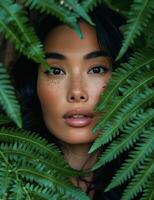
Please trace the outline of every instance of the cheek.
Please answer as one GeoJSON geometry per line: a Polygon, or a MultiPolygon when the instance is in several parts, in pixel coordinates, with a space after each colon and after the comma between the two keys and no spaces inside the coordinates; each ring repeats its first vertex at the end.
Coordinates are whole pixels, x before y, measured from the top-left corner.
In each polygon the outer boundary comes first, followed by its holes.
{"type": "Polygon", "coordinates": [[[90,93],[93,98],[93,100],[97,103],[101,94],[105,89],[111,77],[111,74],[109,74],[105,76],[100,78],[94,79],[88,83],[89,87],[88,85],[89,91],[90,93]]]}
{"type": "Polygon", "coordinates": [[[42,108],[42,110],[50,110],[51,106],[53,109],[54,107],[57,103],[60,98],[61,95],[63,90],[60,89],[60,86],[57,81],[52,80],[44,81],[40,79],[39,81],[38,79],[37,86],[37,92],[42,108]]]}

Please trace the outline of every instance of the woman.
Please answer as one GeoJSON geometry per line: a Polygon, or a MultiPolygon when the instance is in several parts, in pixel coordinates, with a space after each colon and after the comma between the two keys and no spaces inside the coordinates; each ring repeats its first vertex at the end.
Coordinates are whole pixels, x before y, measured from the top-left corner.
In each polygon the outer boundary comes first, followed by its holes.
{"type": "MultiPolygon", "coordinates": [[[[95,125],[100,114],[94,112],[94,108],[99,100],[100,95],[105,89],[111,77],[112,71],[114,68],[114,61],[119,50],[121,42],[121,36],[118,28],[121,23],[119,16],[104,7],[100,6],[92,11],[90,14],[92,20],[96,26],[92,26],[80,19],[79,23],[84,39],[80,39],[72,29],[55,18],[50,16],[41,16],[36,25],[36,31],[44,46],[45,56],[50,68],[46,69],[42,66],[32,62],[21,56],[15,66],[13,73],[14,78],[21,100],[23,110],[24,128],[41,133],[40,134],[51,142],[56,144],[61,150],[68,163],[72,168],[80,170],[89,171],[92,166],[97,160],[100,153],[99,151],[89,155],[88,151],[92,143],[99,134],[92,134],[92,129],[95,125]]],[[[98,170],[83,180],[80,178],[71,180],[73,184],[79,187],[89,195],[91,199],[108,199],[112,200],[120,199],[118,192],[112,191],[108,193],[103,193],[103,188],[107,183],[105,177],[109,180],[109,176],[103,176],[107,171],[111,176],[110,167],[108,165],[107,170],[103,169],[98,170]]]]}

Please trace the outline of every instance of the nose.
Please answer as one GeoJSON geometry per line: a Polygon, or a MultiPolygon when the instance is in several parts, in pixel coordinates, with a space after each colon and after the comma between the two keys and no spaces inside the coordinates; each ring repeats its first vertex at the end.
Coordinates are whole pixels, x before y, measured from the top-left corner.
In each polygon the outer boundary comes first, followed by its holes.
{"type": "Polygon", "coordinates": [[[84,102],[88,101],[88,94],[86,90],[84,88],[81,82],[82,81],[76,80],[75,81],[71,81],[70,83],[70,87],[68,91],[67,100],[67,101],[71,103],[78,102],[84,102]]]}

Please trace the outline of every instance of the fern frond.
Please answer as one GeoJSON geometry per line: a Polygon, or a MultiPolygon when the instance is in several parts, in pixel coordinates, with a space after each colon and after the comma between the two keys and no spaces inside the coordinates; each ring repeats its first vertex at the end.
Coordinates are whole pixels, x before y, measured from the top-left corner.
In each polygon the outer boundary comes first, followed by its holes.
{"type": "Polygon", "coordinates": [[[146,56],[143,55],[143,52],[135,53],[135,56],[130,59],[129,64],[124,64],[123,68],[119,68],[114,74],[111,82],[107,90],[103,93],[97,106],[96,111],[101,113],[100,119],[93,130],[95,132],[99,131],[99,136],[95,141],[89,152],[92,152],[104,144],[110,141],[119,134],[119,130],[123,128],[127,122],[128,122],[141,106],[143,106],[149,102],[152,102],[153,97],[152,90],[147,88],[148,84],[150,85],[153,81],[153,74],[149,70],[153,68],[148,64],[153,63],[154,59],[154,55],[152,50],[148,49],[145,53],[146,56]],[[123,95],[116,95],[120,92],[123,95]],[[145,91],[149,91],[146,93],[145,95],[145,91]]]}
{"type": "Polygon", "coordinates": [[[82,4],[80,4],[75,0],[65,0],[66,2],[75,13],[80,16],[86,21],[90,23],[88,24],[94,25],[87,13],[85,11],[83,7],[82,8],[82,4]]]}
{"type": "Polygon", "coordinates": [[[154,113],[154,109],[150,109],[146,112],[141,112],[135,116],[135,117],[129,125],[130,126],[126,125],[122,133],[122,135],[120,135],[120,137],[110,143],[106,149],[104,150],[102,155],[99,160],[95,165],[95,168],[99,168],[101,166],[114,159],[119,155],[125,151],[129,149],[138,141],[143,131],[150,123],[153,119],[154,113]]]}
{"type": "MultiPolygon", "coordinates": [[[[52,145],[48,145],[47,141],[43,139],[32,133],[18,129],[10,129],[2,128],[0,131],[0,139],[1,143],[0,147],[0,151],[4,156],[0,159],[5,162],[3,158],[5,156],[7,159],[9,168],[10,173],[6,174],[2,170],[2,175],[5,175],[5,179],[12,177],[15,182],[13,186],[11,184],[10,189],[6,188],[7,193],[9,191],[10,198],[16,197],[23,197],[23,200],[39,195],[39,192],[35,191],[29,191],[27,187],[25,187],[26,182],[34,184],[35,182],[35,186],[47,188],[50,190],[50,194],[55,193],[54,198],[58,200],[59,196],[58,194],[63,195],[67,197],[67,199],[74,198],[78,200],[86,200],[90,199],[85,194],[70,184],[69,177],[72,176],[82,175],[84,174],[72,169],[68,166],[62,157],[59,151],[52,145]],[[19,187],[21,191],[15,191],[19,187]]],[[[40,195],[43,195],[40,190],[40,195]]]]}
{"type": "Polygon", "coordinates": [[[55,145],[48,144],[48,142],[44,139],[40,138],[38,135],[25,130],[18,129],[12,128],[1,128],[0,131],[0,140],[1,142],[10,144],[10,146],[6,144],[1,144],[0,148],[4,155],[8,155],[10,159],[11,158],[19,160],[19,157],[21,160],[21,158],[26,156],[28,160],[28,158],[33,157],[33,162],[34,160],[36,164],[41,162],[45,164],[48,170],[53,168],[64,174],[71,176],[82,176],[85,174],[82,172],[80,172],[76,170],[71,169],[63,158],[59,149],[54,146],[55,145]],[[56,164],[59,163],[59,165],[56,164]]]}
{"type": "MultiPolygon", "coordinates": [[[[114,119],[112,119],[112,121],[107,122],[102,129],[99,135],[96,139],[89,152],[92,152],[99,148],[101,146],[107,143],[117,136],[119,135],[119,130],[121,129],[123,130],[124,125],[131,120],[134,115],[139,109],[149,102],[153,102],[152,101],[154,98],[154,94],[152,89],[147,89],[142,93],[136,94],[134,98],[133,98],[126,104],[121,108],[119,110],[116,114],[114,119]]],[[[101,123],[100,121],[100,125],[101,127],[101,123]]]]}
{"type": "Polygon", "coordinates": [[[139,36],[147,25],[149,21],[149,20],[154,13],[154,9],[153,0],[134,0],[128,13],[128,18],[127,23],[125,26],[124,39],[122,47],[117,57],[117,60],[122,57],[127,50],[130,45],[133,44],[137,36],[139,36]]]}
{"type": "Polygon", "coordinates": [[[44,53],[42,49],[42,46],[35,33],[34,28],[29,25],[28,24],[28,19],[21,5],[13,2],[12,0],[7,0],[5,1],[0,1],[0,32],[4,32],[3,33],[7,39],[8,39],[15,45],[16,49],[17,49],[29,58],[33,59],[35,62],[44,64],[46,67],[46,63],[44,59],[45,58],[44,53]]]}
{"type": "Polygon", "coordinates": [[[108,105],[108,102],[115,97],[115,94],[117,94],[118,88],[122,88],[127,82],[128,79],[132,79],[133,76],[138,73],[138,71],[143,69],[146,65],[148,65],[154,61],[154,56],[153,52],[154,50],[150,48],[147,48],[134,53],[133,57],[131,57],[128,63],[123,64],[119,67],[117,69],[112,75],[112,79],[110,83],[108,85],[107,89],[101,96],[100,101],[97,106],[97,110],[100,111],[107,105],[108,105]]]}
{"type": "Polygon", "coordinates": [[[27,160],[31,163],[38,165],[38,163],[43,165],[44,167],[45,165],[46,171],[48,171],[57,170],[62,176],[66,175],[71,176],[80,176],[85,175],[81,172],[79,172],[76,170],[70,169],[64,162],[57,165],[57,160],[52,159],[52,157],[51,157],[47,159],[43,158],[41,152],[37,151],[30,145],[29,145],[22,143],[14,142],[16,143],[6,144],[8,143],[4,144],[5,143],[0,144],[0,149],[6,157],[10,160],[18,161],[21,160],[27,160]]]}
{"type": "Polygon", "coordinates": [[[93,24],[90,19],[89,17],[81,6],[75,1],[69,1],[68,4],[69,2],[68,6],[70,5],[71,7],[71,9],[67,9],[69,8],[67,7],[65,7],[65,1],[63,6],[63,3],[62,5],[54,0],[43,0],[45,1],[37,0],[24,0],[25,6],[29,6],[32,9],[36,9],[41,11],[39,12],[44,12],[48,14],[54,15],[60,19],[62,21],[72,27],[81,38],[83,37],[82,33],[81,33],[79,25],[77,23],[77,18],[81,16],[83,18],[87,21],[93,24]],[[75,12],[75,13],[70,10],[73,8],[75,12]],[[77,4],[77,7],[74,7],[74,2],[76,6],[77,4]]]}
{"type": "Polygon", "coordinates": [[[25,187],[30,194],[31,197],[34,197],[34,200],[36,199],[39,200],[44,200],[42,199],[49,200],[49,199],[56,200],[60,200],[58,199],[65,200],[70,200],[63,194],[57,193],[46,187],[38,186],[37,184],[37,186],[31,183],[27,183],[25,186],[25,187]]]}
{"type": "Polygon", "coordinates": [[[54,145],[48,144],[48,142],[44,139],[40,137],[36,134],[29,131],[24,130],[15,128],[1,128],[0,131],[0,140],[4,142],[11,142],[15,141],[20,143],[29,143],[37,150],[35,151],[40,151],[41,149],[42,155],[51,156],[51,157],[63,160],[59,150],[54,145]]]}
{"type": "Polygon", "coordinates": [[[154,131],[153,127],[151,127],[146,130],[143,131],[142,136],[144,133],[144,137],[141,138],[140,141],[135,148],[135,150],[133,150],[130,152],[129,153],[129,157],[122,165],[122,166],[116,173],[108,186],[105,191],[111,190],[110,189],[122,184],[126,181],[131,177],[135,175],[137,171],[140,172],[138,168],[141,167],[145,160],[146,159],[151,155],[154,150],[154,131]]]}
{"type": "Polygon", "coordinates": [[[0,161],[1,161],[0,166],[0,198],[3,199],[7,198],[8,195],[7,192],[10,186],[13,181],[11,176],[9,176],[10,174],[9,167],[6,163],[1,160],[0,161]]]}
{"type": "Polygon", "coordinates": [[[153,48],[154,46],[154,36],[153,38],[154,32],[154,28],[153,24],[154,20],[154,14],[151,19],[150,19],[148,24],[144,32],[144,36],[146,43],[146,48],[153,48]]]}
{"type": "Polygon", "coordinates": [[[103,2],[100,0],[85,0],[87,1],[82,1],[81,4],[83,7],[87,12],[91,10],[96,6],[98,5],[96,4],[103,2]]]}
{"type": "Polygon", "coordinates": [[[129,101],[133,94],[139,91],[146,86],[147,86],[153,82],[154,80],[154,74],[153,72],[147,73],[143,71],[142,73],[139,71],[137,76],[132,79],[134,80],[129,80],[128,78],[127,82],[128,84],[123,86],[120,90],[123,94],[123,95],[116,97],[115,98],[115,102],[112,102],[112,104],[106,107],[106,113],[104,110],[103,115],[100,119],[100,121],[102,122],[95,126],[94,131],[94,132],[97,131],[97,127],[99,127],[99,129],[105,125],[107,120],[108,122],[116,113],[122,105],[127,103],[127,101],[129,101]],[[111,111],[111,112],[108,111],[112,110],[111,111]]]}
{"type": "Polygon", "coordinates": [[[21,117],[20,108],[19,104],[15,95],[15,90],[13,86],[11,84],[11,80],[10,82],[9,76],[4,66],[0,63],[0,103],[3,108],[6,112],[9,117],[16,123],[18,127],[20,127],[22,126],[22,122],[21,117]]]}
{"type": "Polygon", "coordinates": [[[22,185],[19,180],[18,178],[18,180],[14,180],[13,183],[10,188],[8,196],[9,198],[7,199],[12,200],[25,200],[26,198],[25,192],[23,187],[22,186],[22,185]]]}
{"type": "Polygon", "coordinates": [[[154,174],[149,181],[148,179],[148,182],[146,188],[144,188],[143,193],[143,197],[142,195],[141,200],[153,200],[154,198],[154,191],[153,187],[154,179],[154,174]]]}
{"type": "Polygon", "coordinates": [[[140,165],[138,174],[135,175],[133,179],[132,179],[130,183],[124,191],[123,195],[122,196],[121,200],[130,200],[137,196],[138,193],[143,191],[141,190],[144,188],[146,188],[146,183],[147,185],[148,180],[154,172],[154,163],[153,161],[154,157],[150,157],[152,158],[148,158],[145,164],[143,165],[145,166],[141,166],[140,165]]]}
{"type": "Polygon", "coordinates": [[[62,194],[66,195],[67,197],[74,198],[78,200],[89,200],[89,199],[86,194],[77,189],[70,184],[66,179],[61,176],[59,178],[58,174],[56,177],[54,173],[53,175],[46,173],[42,173],[42,171],[40,172],[35,169],[34,170],[31,166],[30,168],[26,167],[27,168],[21,168],[17,169],[17,172],[19,176],[29,181],[34,181],[39,184],[45,187],[49,187],[50,188],[54,191],[56,192],[60,192],[62,194]]]}
{"type": "Polygon", "coordinates": [[[9,117],[4,115],[0,114],[0,126],[3,125],[11,123],[12,121],[9,117]]]}

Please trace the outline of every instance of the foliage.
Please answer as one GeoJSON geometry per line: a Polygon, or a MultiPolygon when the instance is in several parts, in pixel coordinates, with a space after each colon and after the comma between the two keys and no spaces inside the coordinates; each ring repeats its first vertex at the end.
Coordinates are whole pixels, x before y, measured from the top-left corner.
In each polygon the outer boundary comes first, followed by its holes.
{"type": "MultiPolygon", "coordinates": [[[[125,26],[121,27],[122,33],[124,37],[122,47],[117,58],[120,59],[131,46],[133,52],[127,63],[124,63],[113,73],[112,80],[109,84],[107,90],[102,94],[96,109],[101,115],[100,119],[93,131],[99,132],[99,136],[95,141],[90,150],[91,153],[103,147],[103,152],[98,161],[93,168],[94,170],[116,159],[126,152],[127,153],[120,167],[115,173],[106,189],[108,191],[118,186],[126,184],[121,200],[132,200],[141,192],[141,200],[150,200],[154,199],[154,192],[153,188],[154,182],[154,129],[152,124],[154,113],[152,106],[154,97],[152,84],[154,76],[153,72],[154,56],[153,22],[154,16],[154,4],[152,0],[134,0],[124,1],[120,0],[116,1],[110,0],[83,0],[79,2],[72,0],[61,1],[51,0],[24,0],[16,3],[12,0],[0,1],[0,2],[0,31],[5,35],[6,39],[10,40],[20,52],[36,62],[46,65],[42,45],[36,35],[34,30],[29,21],[28,14],[25,9],[28,8],[54,15],[74,29],[81,38],[82,36],[77,21],[79,17],[92,24],[91,20],[88,15],[88,11],[98,4],[103,3],[123,16],[126,20],[125,26]]],[[[64,160],[61,154],[57,148],[35,134],[21,129],[22,123],[19,104],[15,95],[15,90],[11,84],[5,68],[2,63],[0,66],[0,104],[8,116],[0,115],[0,199],[52,199],[58,200],[74,198],[83,200],[88,198],[85,194],[71,184],[70,179],[71,176],[84,176],[83,172],[76,171],[70,168],[64,160]],[[11,119],[13,120],[19,128],[8,128],[11,119]]]]}
{"type": "Polygon", "coordinates": [[[9,80],[9,76],[6,71],[6,70],[2,64],[0,62],[0,103],[3,107],[6,112],[10,117],[11,118],[15,121],[18,126],[20,127],[22,126],[21,121],[20,107],[18,103],[17,99],[15,95],[15,91],[12,85],[11,86],[11,81],[9,80]]]}
{"type": "Polygon", "coordinates": [[[83,172],[78,172],[70,168],[65,162],[61,154],[58,150],[54,145],[49,145],[46,141],[35,134],[19,129],[14,129],[0,128],[0,138],[1,142],[0,149],[0,158],[1,162],[0,166],[0,196],[3,200],[5,194],[7,198],[20,199],[33,199],[36,194],[44,199],[51,199],[55,194],[55,199],[59,199],[63,193],[66,199],[73,197],[80,200],[84,199],[88,199],[85,194],[81,192],[70,184],[68,177],[72,176],[83,175],[83,172]]]}

